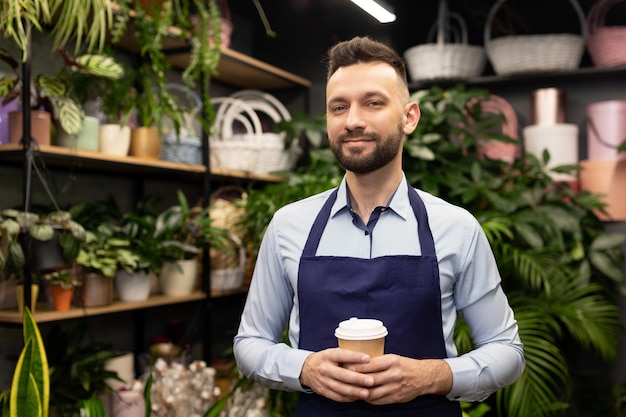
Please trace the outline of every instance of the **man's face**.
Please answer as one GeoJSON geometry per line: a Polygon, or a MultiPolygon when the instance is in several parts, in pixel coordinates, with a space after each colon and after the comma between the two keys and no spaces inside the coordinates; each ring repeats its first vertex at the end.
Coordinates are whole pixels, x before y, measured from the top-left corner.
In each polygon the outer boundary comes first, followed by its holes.
{"type": "Polygon", "coordinates": [[[405,125],[405,111],[408,100],[408,95],[398,75],[392,67],[383,63],[361,63],[338,69],[330,78],[327,85],[327,126],[331,148],[340,164],[349,171],[360,173],[372,172],[386,165],[393,160],[400,157],[404,135],[411,132],[405,125]]]}

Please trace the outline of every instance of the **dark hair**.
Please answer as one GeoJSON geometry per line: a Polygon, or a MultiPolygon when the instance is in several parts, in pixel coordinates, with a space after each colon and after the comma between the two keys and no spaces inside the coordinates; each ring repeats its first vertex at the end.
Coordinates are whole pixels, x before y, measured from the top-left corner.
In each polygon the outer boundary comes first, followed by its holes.
{"type": "Polygon", "coordinates": [[[355,37],[350,40],[339,42],[330,48],[327,55],[327,80],[340,68],[360,63],[381,62],[386,63],[393,67],[407,86],[408,84],[406,70],[406,64],[394,49],[380,42],[373,40],[368,37],[355,37]]]}

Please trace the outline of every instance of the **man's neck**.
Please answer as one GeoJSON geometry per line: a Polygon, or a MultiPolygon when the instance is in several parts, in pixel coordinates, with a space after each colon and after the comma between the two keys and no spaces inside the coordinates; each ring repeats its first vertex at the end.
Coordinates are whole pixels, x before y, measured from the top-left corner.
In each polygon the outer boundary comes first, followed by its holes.
{"type": "Polygon", "coordinates": [[[346,176],[346,180],[352,208],[361,218],[366,225],[370,215],[375,208],[379,206],[386,206],[389,200],[399,185],[402,179],[402,171],[388,166],[374,172],[363,174],[357,174],[349,171],[346,176]]]}

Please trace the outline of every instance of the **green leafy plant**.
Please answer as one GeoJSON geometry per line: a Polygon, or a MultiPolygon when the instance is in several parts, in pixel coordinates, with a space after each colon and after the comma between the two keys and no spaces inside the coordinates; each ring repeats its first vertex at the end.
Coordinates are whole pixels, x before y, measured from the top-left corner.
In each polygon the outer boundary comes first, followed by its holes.
{"type": "Polygon", "coordinates": [[[87,269],[99,271],[106,277],[113,278],[119,269],[124,269],[130,272],[142,270],[140,257],[133,249],[129,238],[120,234],[115,225],[108,223],[102,223],[94,230],[86,232],[86,240],[76,260],[77,264],[87,269]]]}
{"type": "Polygon", "coordinates": [[[50,385],[48,362],[45,347],[38,327],[28,307],[24,309],[23,329],[24,346],[18,360],[13,377],[10,391],[0,393],[0,415],[11,417],[25,417],[38,416],[47,417],[49,409],[50,385]]]}
{"type": "MultiPolygon", "coordinates": [[[[405,144],[405,171],[411,183],[471,211],[480,222],[492,246],[503,280],[503,286],[508,295],[520,329],[520,336],[525,347],[526,367],[524,374],[515,384],[500,391],[495,395],[495,408],[499,415],[518,416],[548,416],[567,407],[574,384],[567,358],[572,344],[607,361],[615,357],[617,347],[615,333],[620,325],[619,312],[613,295],[623,282],[621,245],[625,242],[625,235],[608,233],[595,213],[603,207],[599,196],[583,191],[577,192],[567,184],[557,183],[552,180],[546,167],[550,157],[546,152],[539,158],[527,153],[511,164],[478,156],[478,138],[512,141],[493,130],[502,116],[481,113],[479,100],[488,98],[488,91],[458,87],[449,89],[434,88],[416,93],[414,97],[419,102],[422,114],[419,126],[405,144]]],[[[468,329],[461,322],[456,339],[461,352],[473,348],[468,329]]],[[[554,168],[556,172],[575,173],[578,166],[563,166],[554,168]]]]}
{"type": "MultiPolygon", "coordinates": [[[[69,56],[65,50],[59,50],[65,64],[56,76],[51,76],[40,74],[33,81],[33,87],[31,93],[30,105],[31,109],[43,109],[54,115],[59,122],[62,129],[69,134],[79,133],[83,125],[84,113],[80,103],[76,99],[72,89],[74,80],[84,77],[92,78],[97,77],[107,78],[116,80],[121,78],[124,74],[124,68],[109,56],[103,55],[84,54],[75,58],[69,56]]],[[[22,98],[22,88],[23,82],[21,78],[20,65],[6,50],[0,49],[0,60],[9,66],[13,73],[0,78],[0,98],[3,98],[3,104],[22,98]]]]}
{"type": "Polygon", "coordinates": [[[29,58],[30,44],[30,38],[32,30],[43,31],[50,28],[53,39],[53,49],[63,48],[71,41],[75,41],[76,52],[86,45],[88,51],[102,49],[106,41],[107,30],[113,23],[113,13],[110,1],[100,0],[40,0],[24,2],[20,0],[1,0],[0,5],[0,13],[3,17],[0,22],[0,32],[4,37],[12,40],[22,52],[21,62],[25,62],[29,58]]]}
{"type": "Polygon", "coordinates": [[[228,239],[227,230],[213,226],[209,214],[209,207],[190,207],[185,195],[180,189],[177,193],[178,203],[160,212],[156,220],[155,237],[160,240],[159,256],[163,262],[173,262],[186,259],[192,259],[198,256],[202,247],[210,246],[221,250],[228,250],[228,239]]]}
{"type": "Polygon", "coordinates": [[[51,240],[55,234],[55,230],[60,230],[59,241],[64,258],[68,261],[73,261],[78,255],[82,245],[86,238],[86,232],[82,225],[73,220],[70,212],[58,210],[42,215],[31,212],[24,212],[13,209],[4,209],[0,218],[0,239],[2,246],[7,248],[5,259],[0,250],[0,265],[5,264],[4,272],[7,276],[13,274],[22,277],[25,260],[25,255],[19,239],[20,235],[26,233],[32,238],[43,242],[51,240]]]}
{"type": "Polygon", "coordinates": [[[54,343],[49,343],[48,354],[50,370],[50,402],[59,417],[71,417],[84,414],[87,410],[96,411],[96,417],[105,415],[97,412],[103,406],[98,398],[99,394],[112,392],[107,382],[112,380],[121,381],[116,372],[107,369],[106,365],[107,361],[119,356],[119,352],[115,351],[109,344],[95,343],[86,343],[87,337],[87,329],[85,322],[71,328],[63,329],[57,325],[49,335],[54,338],[54,343]]]}
{"type": "Polygon", "coordinates": [[[58,285],[64,288],[73,288],[81,285],[81,281],[77,277],[75,271],[69,270],[60,270],[58,271],[54,271],[49,273],[43,274],[42,278],[46,281],[51,285],[58,285]]]}

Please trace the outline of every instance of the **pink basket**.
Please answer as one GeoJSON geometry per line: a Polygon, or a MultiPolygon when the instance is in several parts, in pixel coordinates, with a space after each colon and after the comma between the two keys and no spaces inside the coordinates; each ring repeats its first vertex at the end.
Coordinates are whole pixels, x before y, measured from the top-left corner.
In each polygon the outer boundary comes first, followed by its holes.
{"type": "Polygon", "coordinates": [[[587,16],[587,48],[590,55],[595,66],[600,67],[611,67],[626,64],[626,26],[603,26],[608,10],[613,6],[626,0],[598,0],[591,8],[587,16]]]}

